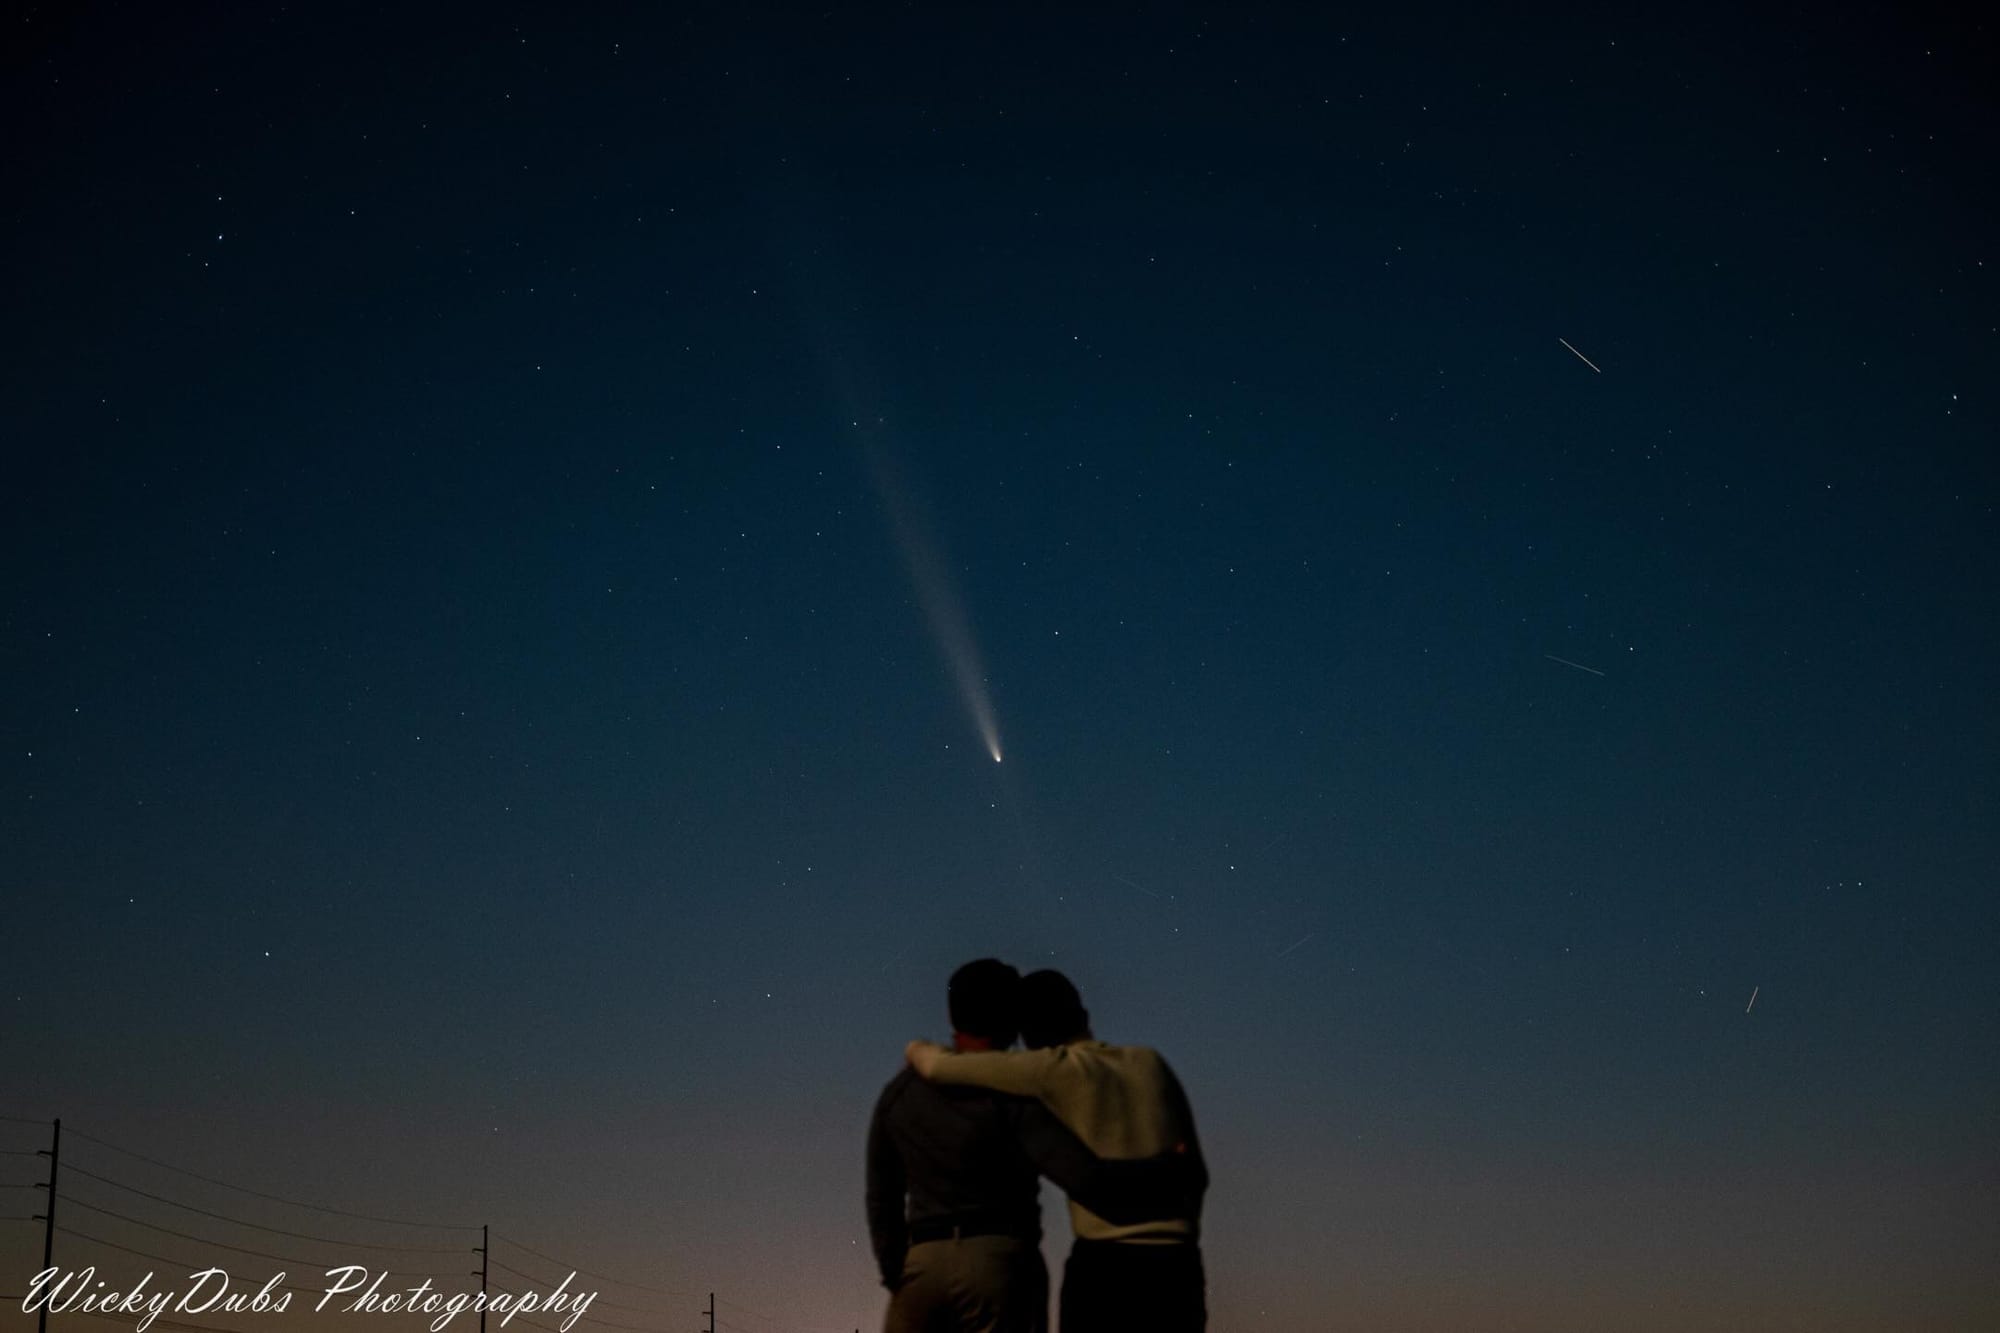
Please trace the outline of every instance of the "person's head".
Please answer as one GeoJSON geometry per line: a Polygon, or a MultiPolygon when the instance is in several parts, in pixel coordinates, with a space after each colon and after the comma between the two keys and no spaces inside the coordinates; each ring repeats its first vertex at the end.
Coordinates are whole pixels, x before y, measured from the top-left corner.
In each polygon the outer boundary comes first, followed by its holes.
{"type": "Polygon", "coordinates": [[[948,1007],[953,1028],[963,1047],[967,1039],[1002,1050],[1012,1045],[1019,1031],[1019,998],[1021,979],[1017,969],[996,959],[986,958],[967,963],[955,971],[948,984],[948,1007]]]}
{"type": "Polygon", "coordinates": [[[1073,983],[1059,971],[1044,968],[1021,979],[1019,1006],[1021,1033],[1025,1045],[1031,1048],[1056,1046],[1090,1036],[1089,1016],[1073,983]]]}

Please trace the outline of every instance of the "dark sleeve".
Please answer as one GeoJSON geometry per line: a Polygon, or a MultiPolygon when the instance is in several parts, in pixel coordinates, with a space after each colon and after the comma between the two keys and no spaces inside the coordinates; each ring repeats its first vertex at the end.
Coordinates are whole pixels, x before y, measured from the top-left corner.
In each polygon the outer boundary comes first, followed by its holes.
{"type": "Polygon", "coordinates": [[[868,1134],[866,1165],[866,1207],[871,1243],[883,1284],[893,1291],[900,1284],[907,1247],[907,1229],[905,1205],[906,1182],[902,1159],[889,1128],[890,1112],[908,1074],[907,1070],[887,1086],[875,1109],[868,1134]]]}
{"type": "Polygon", "coordinates": [[[1037,1169],[1084,1207],[1114,1225],[1130,1225],[1188,1214],[1191,1194],[1199,1195],[1189,1156],[1172,1152],[1145,1159],[1111,1160],[1098,1157],[1037,1100],[1006,1097],[1015,1134],[1037,1169]]]}

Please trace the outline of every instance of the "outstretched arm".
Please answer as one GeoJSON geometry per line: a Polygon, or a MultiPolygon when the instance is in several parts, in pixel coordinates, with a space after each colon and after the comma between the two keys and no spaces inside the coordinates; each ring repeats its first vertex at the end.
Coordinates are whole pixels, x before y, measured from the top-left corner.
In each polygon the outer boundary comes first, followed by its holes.
{"type": "Polygon", "coordinates": [[[1040,1103],[1023,1098],[1011,1102],[1009,1109],[1017,1137],[1039,1171],[1089,1211],[1117,1226],[1134,1225],[1163,1218],[1188,1216],[1198,1209],[1199,1194],[1206,1182],[1197,1158],[1179,1150],[1144,1159],[1104,1159],[1095,1154],[1040,1103]]]}
{"type": "Polygon", "coordinates": [[[1018,1096],[1038,1097],[1044,1093],[1048,1073],[1057,1057],[1057,1048],[1015,1051],[952,1052],[929,1041],[912,1041],[906,1048],[906,1059],[919,1075],[933,1082],[981,1087],[1018,1096]]]}

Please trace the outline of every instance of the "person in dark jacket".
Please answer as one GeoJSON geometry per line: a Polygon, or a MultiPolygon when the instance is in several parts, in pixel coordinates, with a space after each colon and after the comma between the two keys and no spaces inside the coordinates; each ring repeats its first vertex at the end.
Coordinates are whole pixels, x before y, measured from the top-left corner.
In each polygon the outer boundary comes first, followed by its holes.
{"type": "MultiPolygon", "coordinates": [[[[1099,1158],[1036,1100],[928,1082],[906,1067],[884,1088],[868,1136],[866,1201],[871,1240],[883,1283],[892,1294],[884,1326],[891,1333],[1046,1333],[1049,1283],[1042,1256],[1038,1176],[1046,1175],[1092,1213],[1114,1223],[1136,1223],[1176,1211],[1199,1186],[1185,1152],[1169,1151],[1150,1158],[1114,1161],[1099,1158]]],[[[956,1050],[1005,1050],[1016,1037],[1019,973],[996,959],[981,959],[957,969],[947,989],[956,1050]]]]}
{"type": "Polygon", "coordinates": [[[1060,1302],[1062,1333],[1200,1333],[1206,1326],[1205,1274],[1200,1247],[1200,1213],[1207,1177],[1188,1099],[1172,1069],[1154,1049],[1097,1041],[1076,986],[1060,972],[1045,969],[1022,979],[1019,1012],[1027,1051],[949,1052],[925,1042],[912,1042],[906,1053],[913,1068],[934,1084],[1034,1096],[1093,1151],[1117,1160],[1172,1150],[1186,1158],[1194,1187],[1170,1207],[1147,1218],[1099,1215],[1088,1199],[1072,1194],[1071,1223],[1075,1244],[1065,1269],[1060,1302]]]}

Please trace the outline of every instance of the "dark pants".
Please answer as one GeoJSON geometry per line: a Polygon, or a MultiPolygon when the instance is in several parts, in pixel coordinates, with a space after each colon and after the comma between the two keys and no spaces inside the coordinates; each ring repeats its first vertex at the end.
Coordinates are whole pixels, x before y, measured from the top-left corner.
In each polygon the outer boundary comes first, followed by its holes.
{"type": "Polygon", "coordinates": [[[885,1319],[885,1333],[1047,1333],[1048,1281],[1038,1239],[992,1235],[911,1244],[906,1254],[902,1282],[891,1299],[885,1319]]]}
{"type": "Polygon", "coordinates": [[[1206,1327],[1205,1276],[1198,1244],[1157,1245],[1077,1240],[1066,1263],[1060,1300],[1060,1333],[1201,1333],[1206,1327]]]}

